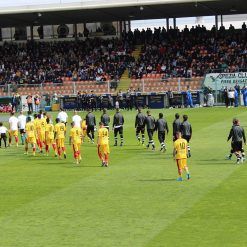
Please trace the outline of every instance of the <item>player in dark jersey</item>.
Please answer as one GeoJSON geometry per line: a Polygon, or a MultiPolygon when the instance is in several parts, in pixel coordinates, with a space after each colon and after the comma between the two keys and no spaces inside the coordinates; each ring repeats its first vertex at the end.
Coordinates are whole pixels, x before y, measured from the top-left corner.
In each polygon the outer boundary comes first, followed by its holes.
{"type": "Polygon", "coordinates": [[[87,135],[90,139],[93,144],[94,142],[94,135],[96,124],[96,120],[94,115],[91,110],[89,110],[87,115],[86,116],[87,133],[87,135]]]}
{"type": "Polygon", "coordinates": [[[109,130],[110,118],[108,114],[107,115],[107,110],[105,109],[103,109],[103,114],[101,116],[101,122],[103,123],[104,127],[108,129],[109,132],[109,130]]]}
{"type": "Polygon", "coordinates": [[[139,143],[140,144],[144,145],[145,139],[145,119],[146,117],[142,112],[140,108],[138,110],[138,114],[136,116],[135,123],[136,133],[136,137],[139,143]],[[140,136],[140,132],[142,136],[142,143],[140,137],[140,136]]]}
{"type": "Polygon", "coordinates": [[[161,147],[160,151],[166,151],[165,140],[165,134],[169,132],[167,121],[163,118],[163,113],[159,113],[159,118],[156,122],[155,130],[158,131],[158,139],[161,145],[161,147]]]}
{"type": "Polygon", "coordinates": [[[117,146],[117,142],[118,136],[117,138],[118,133],[119,133],[121,140],[120,146],[123,146],[123,132],[124,118],[122,114],[120,113],[119,109],[116,109],[116,112],[114,116],[113,121],[114,136],[115,142],[114,146],[117,146]]]}
{"type": "Polygon", "coordinates": [[[176,138],[176,133],[181,131],[181,125],[180,116],[177,112],[175,115],[175,120],[173,122],[173,141],[176,141],[177,137],[176,138]]]}
{"type": "Polygon", "coordinates": [[[237,158],[237,164],[244,161],[245,159],[245,154],[242,146],[244,141],[245,146],[246,144],[246,140],[245,133],[244,129],[240,126],[240,122],[238,119],[234,118],[233,121],[233,125],[230,131],[227,141],[229,141],[231,138],[231,152],[229,156],[228,155],[228,159],[231,159],[232,155],[235,154],[237,158]]]}
{"type": "Polygon", "coordinates": [[[190,123],[188,121],[188,117],[187,115],[183,115],[183,121],[181,125],[181,129],[182,137],[183,139],[187,140],[188,144],[187,146],[188,150],[188,157],[191,157],[191,152],[189,143],[191,139],[192,135],[192,127],[190,123]]]}
{"type": "Polygon", "coordinates": [[[147,131],[148,136],[149,138],[149,142],[147,146],[145,147],[149,148],[150,145],[152,145],[152,149],[154,152],[155,148],[155,144],[153,138],[153,133],[155,129],[155,120],[153,116],[152,117],[150,111],[147,111],[147,115],[145,119],[145,124],[147,131]]]}

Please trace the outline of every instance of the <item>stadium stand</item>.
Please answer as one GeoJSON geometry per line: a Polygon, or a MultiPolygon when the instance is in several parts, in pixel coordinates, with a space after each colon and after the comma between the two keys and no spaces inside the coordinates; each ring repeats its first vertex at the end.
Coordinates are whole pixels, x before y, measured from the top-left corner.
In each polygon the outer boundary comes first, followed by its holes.
{"type": "MultiPolygon", "coordinates": [[[[0,47],[0,95],[7,95],[8,85],[16,89],[20,94],[55,93],[63,95],[76,93],[78,91],[93,91],[99,93],[115,92],[115,88],[110,88],[106,81],[119,81],[122,75],[131,77],[130,85],[132,89],[148,92],[174,91],[191,89],[196,90],[200,89],[203,77],[206,72],[235,72],[247,69],[247,62],[246,29],[236,30],[232,25],[228,31],[222,26],[218,32],[214,27],[210,30],[198,25],[189,30],[186,26],[184,30],[159,28],[153,31],[149,29],[141,31],[137,30],[122,33],[122,39],[103,40],[99,38],[74,41],[43,42],[5,43],[0,47]],[[137,54],[133,53],[137,46],[141,50],[137,54]]],[[[129,85],[129,81],[124,84],[129,85]]]]}

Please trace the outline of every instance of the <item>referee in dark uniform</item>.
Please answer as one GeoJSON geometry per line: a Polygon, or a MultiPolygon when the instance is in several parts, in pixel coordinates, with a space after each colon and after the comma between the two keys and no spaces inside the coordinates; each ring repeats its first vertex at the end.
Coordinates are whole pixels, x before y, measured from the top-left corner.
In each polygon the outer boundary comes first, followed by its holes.
{"type": "Polygon", "coordinates": [[[149,140],[149,142],[147,146],[145,147],[149,148],[150,144],[152,145],[152,149],[154,152],[155,148],[155,144],[153,138],[153,133],[155,129],[155,120],[153,116],[152,117],[150,111],[147,111],[147,115],[145,119],[145,125],[146,127],[149,140]]]}
{"type": "Polygon", "coordinates": [[[89,110],[87,115],[86,116],[87,133],[87,135],[90,139],[93,144],[94,142],[94,133],[96,124],[96,120],[94,115],[91,110],[89,110]]]}
{"type": "Polygon", "coordinates": [[[237,159],[237,164],[241,163],[239,162],[242,161],[242,163],[245,159],[245,155],[242,145],[243,147],[243,140],[245,145],[246,145],[246,140],[245,133],[244,129],[240,126],[240,122],[238,119],[234,118],[233,121],[233,125],[230,131],[227,141],[229,141],[231,138],[231,152],[228,158],[231,159],[233,153],[236,155],[237,159]]]}
{"type": "Polygon", "coordinates": [[[123,115],[119,112],[119,109],[117,109],[113,119],[113,123],[114,135],[115,142],[114,146],[117,146],[117,142],[118,136],[117,138],[118,133],[119,133],[121,140],[120,146],[123,146],[123,129],[124,119],[123,115]]]}
{"type": "Polygon", "coordinates": [[[136,137],[140,145],[141,142],[143,146],[144,145],[145,139],[145,119],[146,117],[142,112],[141,108],[138,109],[138,114],[136,116],[135,123],[136,133],[136,137]],[[140,132],[142,136],[142,143],[140,137],[140,136],[140,132]]]}
{"type": "Polygon", "coordinates": [[[165,134],[169,132],[167,121],[163,118],[163,113],[159,113],[159,118],[156,122],[156,125],[155,130],[158,131],[158,139],[161,145],[161,147],[160,151],[166,151],[165,140],[165,134]]]}
{"type": "Polygon", "coordinates": [[[190,123],[188,121],[188,117],[187,115],[183,115],[183,121],[181,125],[181,129],[182,137],[183,139],[187,140],[188,144],[187,148],[188,150],[188,157],[191,157],[191,154],[189,142],[190,142],[192,135],[192,127],[190,123]]]}

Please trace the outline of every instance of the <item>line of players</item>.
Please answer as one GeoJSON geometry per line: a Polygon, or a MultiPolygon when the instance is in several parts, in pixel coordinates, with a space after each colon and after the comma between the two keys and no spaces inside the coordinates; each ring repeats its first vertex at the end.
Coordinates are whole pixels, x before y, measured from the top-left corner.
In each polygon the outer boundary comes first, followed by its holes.
{"type": "MultiPolygon", "coordinates": [[[[29,116],[32,122],[33,121],[35,130],[34,130],[38,147],[41,153],[44,144],[47,152],[49,151],[50,145],[53,146],[54,151],[56,151],[54,144],[50,144],[50,139],[47,146],[45,140],[51,138],[53,130],[51,126],[51,120],[46,117],[46,113],[35,114],[33,120],[30,112],[27,117],[21,112],[17,119],[12,112],[9,121],[10,126],[9,139],[9,144],[10,146],[13,136],[18,146],[18,128],[19,126],[22,142],[24,145],[25,129],[26,120],[29,116]],[[46,126],[50,127],[46,130],[45,130],[46,126]]],[[[163,118],[163,114],[159,112],[159,117],[156,121],[149,110],[146,116],[143,114],[141,109],[139,109],[135,120],[136,136],[139,143],[144,145],[145,139],[145,128],[147,131],[149,141],[146,147],[149,148],[150,144],[155,151],[155,146],[153,138],[154,131],[158,131],[158,138],[161,145],[160,151],[166,151],[165,140],[165,136],[169,131],[167,121],[163,118]],[[140,132],[142,136],[142,140],[140,137],[140,132]]],[[[96,129],[96,118],[90,109],[84,120],[83,120],[76,110],[71,120],[74,124],[74,128],[82,128],[82,137],[88,136],[89,140],[94,144],[94,133],[96,129]]],[[[192,134],[192,129],[190,124],[188,121],[188,115],[183,115],[183,122],[180,122],[179,118],[179,114],[176,114],[173,124],[173,139],[176,140],[175,133],[177,132],[181,132],[183,137],[189,142],[192,134]]],[[[117,109],[113,119],[114,138],[115,140],[114,146],[118,146],[118,133],[120,136],[120,146],[123,146],[123,132],[124,118],[121,112],[117,109]]],[[[56,121],[57,127],[63,123],[66,125],[68,117],[67,113],[61,109],[57,117],[56,121]]],[[[105,108],[101,117],[101,121],[105,128],[109,130],[110,122],[110,118],[105,108]]],[[[66,156],[64,145],[60,145],[60,149],[57,149],[58,155],[62,152],[66,156]]],[[[63,139],[63,134],[61,134],[61,139],[63,139]]],[[[189,154],[190,156],[190,149],[189,154]]]]}
{"type": "MultiPolygon", "coordinates": [[[[36,143],[40,152],[43,152],[44,146],[47,156],[52,146],[55,153],[60,159],[62,155],[66,158],[65,145],[66,126],[68,115],[61,109],[56,120],[55,127],[51,122],[50,118],[46,116],[46,113],[34,114],[34,120],[29,113],[27,117],[21,113],[17,119],[12,112],[9,121],[10,126],[9,135],[9,146],[12,141],[13,136],[18,146],[18,126],[19,128],[23,145],[25,142],[25,154],[28,154],[28,146],[31,145],[34,156],[36,151],[36,143]]],[[[189,144],[192,134],[192,128],[187,115],[183,115],[183,122],[180,121],[180,116],[176,112],[173,126],[174,156],[177,162],[179,177],[179,181],[182,179],[181,174],[184,169],[187,173],[187,178],[190,178],[187,165],[187,158],[191,156],[189,144]],[[186,151],[180,149],[185,146],[186,151]],[[186,162],[184,157],[186,152],[186,162]]],[[[168,126],[166,121],[163,117],[163,113],[159,113],[159,117],[156,121],[149,110],[146,116],[143,114],[141,109],[139,109],[135,120],[136,136],[139,143],[144,145],[145,139],[145,127],[149,138],[147,148],[151,145],[153,150],[155,149],[153,138],[154,131],[158,131],[158,136],[161,146],[161,151],[166,151],[165,140],[165,134],[169,132],[168,126]],[[142,135],[142,140],[140,137],[140,132],[142,135]]],[[[77,164],[81,161],[81,155],[80,148],[84,138],[88,136],[92,143],[94,143],[94,133],[96,125],[95,116],[90,110],[83,121],[75,110],[72,120],[70,135],[70,144],[72,145],[75,159],[77,164]]],[[[110,118],[105,109],[101,117],[101,121],[99,125],[97,147],[98,145],[98,156],[102,162],[102,166],[108,166],[110,149],[109,148],[109,130],[110,118]]],[[[228,137],[228,140],[232,139],[231,145],[232,147],[231,152],[228,157],[230,160],[234,153],[237,157],[237,165],[246,158],[242,146],[242,139],[246,145],[244,129],[240,127],[240,123],[238,119],[233,119],[233,126],[228,137]]],[[[115,140],[115,147],[117,144],[117,134],[120,134],[121,141],[120,145],[123,145],[123,130],[124,118],[117,108],[113,120],[113,124],[115,140]]],[[[1,141],[3,138],[6,148],[6,142],[7,136],[3,133],[8,130],[0,122],[1,141]]]]}
{"type": "MultiPolygon", "coordinates": [[[[9,130],[0,122],[0,148],[3,140],[6,149],[7,145],[7,134],[9,134],[9,142],[8,146],[10,146],[14,137],[17,147],[19,142],[18,135],[18,128],[20,131],[22,145],[25,145],[25,154],[27,155],[31,145],[33,155],[36,156],[36,148],[41,154],[45,148],[45,150],[47,157],[52,146],[55,156],[61,159],[62,155],[66,160],[65,136],[66,138],[66,127],[68,116],[66,112],[62,111],[62,108],[55,121],[55,126],[45,112],[40,111],[40,113],[33,116],[29,112],[27,117],[21,111],[19,117],[17,118],[12,111],[9,121],[9,130]]],[[[95,118],[90,110],[85,120],[81,121],[81,117],[75,111],[72,121],[69,136],[69,142],[73,149],[75,159],[77,164],[79,164],[81,160],[81,145],[87,133],[93,143],[95,130],[90,124],[95,124],[95,118]],[[94,135],[89,135],[91,131],[94,135]],[[86,127],[89,122],[89,128],[86,127]]],[[[107,128],[100,121],[99,125],[98,136],[98,154],[102,162],[102,166],[108,166],[109,154],[109,133],[107,128]]]]}
{"type": "MultiPolygon", "coordinates": [[[[169,133],[169,130],[168,125],[166,119],[164,119],[163,113],[159,113],[159,117],[157,120],[152,116],[150,111],[148,109],[146,117],[143,113],[141,109],[138,109],[138,113],[135,120],[136,136],[137,139],[140,144],[144,145],[145,141],[145,129],[146,127],[148,138],[148,143],[146,146],[148,149],[151,145],[152,146],[152,150],[155,150],[155,144],[153,138],[154,132],[157,131],[158,135],[158,139],[160,143],[161,147],[160,146],[160,151],[166,151],[165,139],[165,135],[169,133]],[[140,136],[141,133],[141,138],[140,136]]],[[[182,138],[186,139],[189,144],[189,142],[192,136],[192,127],[188,120],[188,116],[187,115],[183,115],[183,122],[180,121],[180,116],[177,112],[175,115],[175,119],[173,123],[173,141],[177,140],[176,134],[177,132],[181,132],[181,134],[182,138]]],[[[191,156],[190,147],[189,145],[188,147],[188,156],[190,157],[191,156]]]]}

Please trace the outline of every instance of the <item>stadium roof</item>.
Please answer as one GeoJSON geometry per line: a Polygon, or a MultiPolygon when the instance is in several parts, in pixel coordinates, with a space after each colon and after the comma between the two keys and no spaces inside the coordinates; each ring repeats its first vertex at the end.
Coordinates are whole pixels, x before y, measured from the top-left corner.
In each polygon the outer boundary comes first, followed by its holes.
{"type": "Polygon", "coordinates": [[[165,1],[144,1],[137,1],[139,4],[131,4],[128,0],[128,7],[125,0],[124,4],[118,3],[113,6],[109,7],[109,5],[95,6],[93,5],[76,7],[74,6],[67,6],[67,8],[54,8],[44,9],[46,8],[39,9],[32,7],[22,13],[17,13],[13,10],[6,14],[6,12],[0,10],[0,27],[23,26],[36,25],[63,24],[99,22],[101,21],[105,22],[110,21],[131,20],[152,19],[180,17],[207,16],[218,15],[241,14],[247,13],[247,7],[246,0],[230,0],[208,1],[199,1],[185,0],[181,1],[177,0],[165,1]],[[41,16],[37,14],[41,12],[41,16]]]}

